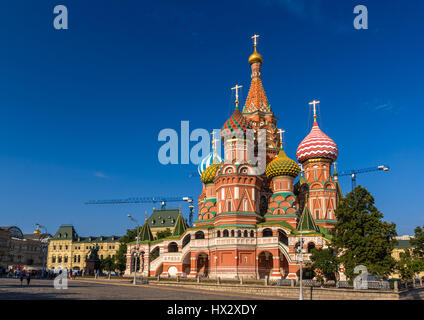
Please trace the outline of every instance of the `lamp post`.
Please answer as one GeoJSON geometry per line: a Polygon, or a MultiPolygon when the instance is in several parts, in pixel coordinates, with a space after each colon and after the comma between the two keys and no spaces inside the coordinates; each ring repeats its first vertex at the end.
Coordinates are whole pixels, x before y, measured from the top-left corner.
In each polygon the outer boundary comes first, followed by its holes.
{"type": "Polygon", "coordinates": [[[137,262],[138,251],[139,247],[139,240],[140,230],[138,221],[135,219],[129,214],[128,213],[128,218],[131,218],[129,219],[137,224],[137,228],[136,245],[136,249],[134,255],[134,276],[133,283],[135,286],[136,282],[137,262]]]}
{"type": "MultiPolygon", "coordinates": [[[[45,238],[41,239],[40,238],[43,255],[42,268],[42,273],[41,277],[43,280],[46,267],[46,256],[48,244],[48,239],[43,239],[45,238]]],[[[37,223],[35,227],[44,229],[45,233],[45,237],[48,237],[48,232],[46,227],[41,225],[37,223]]]]}
{"type": "Polygon", "coordinates": [[[298,249],[299,255],[300,272],[300,285],[299,300],[303,300],[303,261],[303,243],[302,230],[300,233],[300,244],[298,249]]]}

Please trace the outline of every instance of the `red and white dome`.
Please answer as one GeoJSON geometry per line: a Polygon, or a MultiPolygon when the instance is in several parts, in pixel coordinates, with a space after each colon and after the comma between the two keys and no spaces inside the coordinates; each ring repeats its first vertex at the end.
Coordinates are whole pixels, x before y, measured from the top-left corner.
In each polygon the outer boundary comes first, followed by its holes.
{"type": "Polygon", "coordinates": [[[297,149],[296,156],[299,162],[301,163],[307,160],[317,158],[326,158],[335,161],[338,156],[338,150],[337,146],[333,140],[324,133],[320,129],[316,121],[315,120],[311,131],[303,140],[300,144],[297,149]]]}

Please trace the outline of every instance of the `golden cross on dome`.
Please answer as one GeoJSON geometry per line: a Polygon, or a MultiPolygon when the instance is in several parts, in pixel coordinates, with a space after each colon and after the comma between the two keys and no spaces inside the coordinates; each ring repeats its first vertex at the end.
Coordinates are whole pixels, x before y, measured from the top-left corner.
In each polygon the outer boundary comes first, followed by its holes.
{"type": "Polygon", "coordinates": [[[283,148],[283,142],[285,130],[279,129],[278,128],[278,132],[280,136],[280,146],[282,150],[283,148]]]}
{"type": "Polygon", "coordinates": [[[320,103],[320,101],[313,100],[312,102],[309,102],[309,105],[313,105],[313,112],[314,120],[316,120],[316,104],[320,103]]]}
{"type": "Polygon", "coordinates": [[[231,88],[231,90],[235,90],[235,94],[236,98],[235,103],[236,103],[236,107],[238,107],[239,99],[238,101],[239,96],[238,93],[238,89],[242,88],[243,87],[239,85],[235,85],[235,87],[231,88]]]}
{"type": "Polygon", "coordinates": [[[254,47],[258,46],[257,45],[257,38],[260,36],[255,34],[253,34],[255,35],[250,38],[252,38],[254,43],[254,47]]]}

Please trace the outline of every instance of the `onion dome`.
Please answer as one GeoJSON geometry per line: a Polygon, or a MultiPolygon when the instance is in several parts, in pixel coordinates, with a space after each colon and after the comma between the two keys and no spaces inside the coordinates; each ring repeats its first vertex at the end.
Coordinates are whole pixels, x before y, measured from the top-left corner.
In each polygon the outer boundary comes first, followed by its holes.
{"type": "Polygon", "coordinates": [[[246,135],[246,129],[251,129],[251,126],[244,116],[242,114],[238,108],[237,106],[231,116],[225,123],[221,130],[221,134],[223,138],[231,139],[232,138],[244,138],[246,135]]]}
{"type": "Polygon", "coordinates": [[[254,50],[254,51],[250,56],[248,60],[249,64],[251,65],[258,62],[262,64],[263,63],[263,59],[262,55],[258,53],[255,45],[254,50]]]}
{"type": "Polygon", "coordinates": [[[293,160],[287,157],[283,149],[281,149],[277,157],[269,163],[267,167],[265,172],[268,178],[272,178],[276,176],[290,176],[294,178],[298,176],[300,170],[298,164],[293,160]]]}
{"type": "Polygon", "coordinates": [[[216,153],[214,156],[214,151],[213,151],[203,159],[198,166],[198,170],[199,176],[201,176],[205,169],[211,165],[214,161],[214,157],[216,158],[216,162],[221,163],[222,161],[222,159],[216,153]]]}
{"type": "Polygon", "coordinates": [[[329,159],[333,161],[337,160],[338,154],[338,150],[337,146],[333,140],[321,131],[315,119],[311,132],[303,139],[297,149],[296,156],[298,161],[302,163],[303,162],[310,159],[323,158],[329,159]]]}
{"type": "Polygon", "coordinates": [[[202,173],[200,178],[202,182],[203,183],[205,184],[212,183],[221,164],[219,163],[213,163],[207,167],[202,173]]]}

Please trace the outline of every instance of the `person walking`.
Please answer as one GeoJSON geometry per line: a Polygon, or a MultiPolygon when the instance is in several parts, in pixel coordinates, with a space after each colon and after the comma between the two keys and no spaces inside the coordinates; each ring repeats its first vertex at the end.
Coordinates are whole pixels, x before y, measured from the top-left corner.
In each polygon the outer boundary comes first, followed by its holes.
{"type": "Polygon", "coordinates": [[[31,273],[29,272],[28,271],[26,276],[27,286],[29,286],[31,278],[31,273]]]}
{"type": "Polygon", "coordinates": [[[20,272],[19,277],[21,285],[21,288],[23,286],[23,282],[24,276],[22,272],[20,272]]]}

